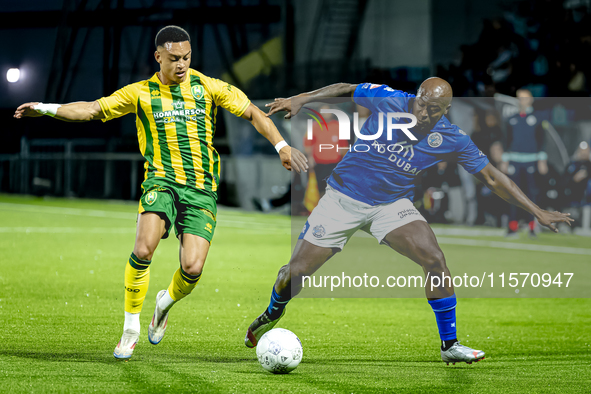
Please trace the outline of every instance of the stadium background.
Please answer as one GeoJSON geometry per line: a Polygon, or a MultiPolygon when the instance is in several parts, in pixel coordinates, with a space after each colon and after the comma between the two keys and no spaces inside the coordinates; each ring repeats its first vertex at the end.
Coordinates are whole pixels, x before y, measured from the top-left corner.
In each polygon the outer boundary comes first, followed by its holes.
{"type": "MultiPolygon", "coordinates": [[[[136,200],[143,175],[143,159],[139,156],[133,116],[103,124],[94,121],[83,126],[54,122],[45,118],[19,122],[9,117],[14,108],[25,101],[64,102],[92,100],[109,94],[128,83],[148,78],[157,70],[153,55],[153,37],[159,28],[173,22],[190,31],[194,53],[191,66],[207,74],[232,82],[260,106],[274,97],[283,97],[341,81],[383,83],[412,93],[423,79],[434,74],[450,81],[456,96],[470,99],[457,101],[450,117],[469,134],[475,133],[479,148],[489,155],[489,146],[497,140],[506,147],[506,117],[498,104],[515,105],[504,95],[514,97],[518,88],[527,87],[537,97],[588,97],[591,65],[586,55],[591,48],[588,1],[471,1],[429,2],[345,0],[304,1],[65,1],[7,2],[0,15],[2,36],[19,42],[3,54],[2,74],[15,67],[21,71],[20,80],[13,84],[2,78],[3,141],[0,151],[0,192],[136,200]]],[[[254,210],[253,200],[277,197],[288,191],[289,175],[274,166],[274,151],[265,140],[240,121],[226,114],[220,116],[215,143],[224,160],[220,204],[254,210]]],[[[566,171],[580,148],[591,140],[591,118],[588,101],[582,98],[547,101],[541,104],[552,113],[544,147],[550,154],[550,171],[544,176],[537,176],[537,202],[552,209],[572,209],[578,220],[583,218],[579,208],[589,201],[588,175],[573,189],[572,173],[566,171]]],[[[507,205],[497,198],[482,197],[480,190],[470,202],[456,165],[425,172],[416,194],[419,199],[431,188],[422,211],[433,221],[501,226],[507,205]],[[492,217],[482,206],[486,204],[494,206],[492,217]]],[[[294,211],[306,213],[302,206],[307,178],[294,180],[294,211]]],[[[302,135],[290,136],[290,126],[277,115],[276,124],[291,144],[302,148],[302,135]]]]}
{"type": "MultiPolygon", "coordinates": [[[[290,382],[275,380],[253,383],[249,377],[259,372],[253,355],[227,341],[228,336],[240,336],[267,301],[269,286],[281,262],[288,260],[290,220],[273,214],[290,214],[289,204],[274,209],[267,215],[248,213],[285,194],[292,196],[291,213],[306,214],[307,177],[296,178],[290,193],[290,174],[280,167],[274,149],[245,121],[220,113],[214,144],[222,156],[221,205],[241,208],[220,211],[226,225],[220,225],[210,259],[217,261],[199,289],[207,304],[187,304],[187,311],[201,318],[199,331],[187,329],[188,338],[179,335],[195,322],[187,315],[175,317],[163,357],[143,343],[135,359],[152,362],[160,371],[141,366],[120,377],[105,360],[120,330],[119,321],[104,323],[121,309],[122,263],[133,242],[133,215],[144,173],[132,115],[106,123],[69,124],[44,117],[17,121],[11,115],[20,103],[38,100],[48,103],[98,99],[129,83],[150,77],[158,69],[153,57],[153,38],[160,27],[176,23],[191,34],[193,51],[192,68],[237,85],[257,104],[338,82],[374,82],[413,92],[424,78],[437,75],[451,82],[456,97],[451,117],[487,151],[496,141],[506,149],[506,107],[515,107],[515,90],[526,86],[551,115],[550,127],[545,129],[550,168],[547,175],[536,175],[539,205],[574,213],[577,234],[589,235],[591,111],[588,98],[591,92],[591,2],[587,0],[547,1],[393,0],[30,0],[26,2],[3,1],[0,11],[0,36],[5,44],[0,62],[0,115],[2,119],[0,153],[1,232],[0,319],[9,329],[0,333],[0,380],[7,391],[77,391],[168,390],[185,390],[253,392],[273,384],[290,391],[384,391],[390,388],[412,391],[496,391],[578,391],[589,382],[589,311],[587,300],[465,300],[462,314],[486,323],[486,327],[468,327],[475,343],[493,354],[494,367],[474,374],[440,375],[435,365],[424,365],[423,359],[437,360],[434,322],[424,300],[336,300],[333,314],[320,312],[326,306],[317,300],[302,300],[299,307],[308,317],[286,316],[284,323],[304,340],[304,362],[290,382]],[[312,321],[363,338],[364,343],[348,343],[350,336],[314,331],[312,321]],[[574,193],[572,164],[588,168],[574,193]],[[374,320],[386,310],[397,313],[396,323],[374,320]],[[11,84],[5,77],[10,68],[20,68],[20,80],[11,84]],[[388,356],[367,344],[375,339],[394,352],[388,356]],[[256,263],[257,271],[245,272],[240,265],[243,258],[256,263]],[[389,380],[391,367],[400,373],[398,384],[389,380]],[[415,332],[416,324],[433,328],[433,332],[415,332]],[[167,362],[187,372],[178,377],[167,362]],[[360,326],[371,320],[376,324],[368,331],[360,326]],[[230,304],[239,307],[218,316],[230,304]],[[67,301],[82,308],[74,313],[67,301]],[[553,349],[560,349],[561,355],[553,359],[553,349]],[[45,316],[51,308],[58,317],[45,316]]],[[[417,186],[418,205],[431,223],[499,226],[497,231],[434,225],[438,236],[458,234],[485,242],[502,242],[508,206],[495,196],[467,194],[460,170],[452,164],[425,172],[417,186]]],[[[572,248],[563,255],[533,251],[452,246],[439,239],[449,260],[469,264],[471,258],[532,260],[553,264],[557,256],[588,264],[588,238],[573,235],[567,238],[545,234],[539,240],[520,239],[532,247],[572,248]]],[[[291,135],[288,123],[278,116],[273,119],[287,140],[304,150],[301,136],[291,135]]],[[[168,283],[167,270],[154,274],[149,299],[156,286],[168,283]]],[[[176,247],[171,240],[161,246],[162,256],[174,256],[176,247]]],[[[177,265],[170,257],[163,267],[177,265]]]]}

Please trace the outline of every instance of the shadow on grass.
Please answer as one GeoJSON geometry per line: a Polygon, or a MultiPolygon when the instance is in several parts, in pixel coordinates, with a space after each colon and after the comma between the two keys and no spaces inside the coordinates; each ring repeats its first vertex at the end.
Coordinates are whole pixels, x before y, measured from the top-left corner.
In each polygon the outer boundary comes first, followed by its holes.
{"type": "Polygon", "coordinates": [[[58,353],[54,352],[11,350],[0,350],[0,357],[10,358],[14,357],[53,362],[58,362],[103,363],[108,364],[139,361],[159,362],[168,363],[195,363],[197,362],[230,364],[235,363],[249,363],[257,361],[256,357],[249,358],[228,356],[196,355],[185,354],[157,353],[148,354],[144,353],[135,354],[131,359],[125,360],[114,359],[112,352],[88,353],[90,352],[66,352],[58,353]]]}

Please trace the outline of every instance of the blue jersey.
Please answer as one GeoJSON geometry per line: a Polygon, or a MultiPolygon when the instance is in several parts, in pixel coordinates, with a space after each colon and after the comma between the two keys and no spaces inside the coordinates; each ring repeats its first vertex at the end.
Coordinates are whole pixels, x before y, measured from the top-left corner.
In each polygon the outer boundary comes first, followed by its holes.
{"type": "MultiPolygon", "coordinates": [[[[422,171],[442,161],[460,163],[471,175],[480,171],[489,163],[487,158],[460,128],[450,123],[445,116],[428,132],[421,133],[415,128],[408,129],[418,140],[413,142],[401,129],[394,129],[390,140],[386,132],[387,112],[410,113],[414,95],[391,88],[385,85],[375,85],[367,83],[358,85],[353,96],[356,103],[369,109],[372,113],[359,132],[364,135],[375,135],[382,123],[383,132],[381,136],[374,141],[358,139],[343,159],[337,166],[328,180],[330,186],[343,194],[372,206],[385,203],[390,203],[403,198],[414,199],[414,180],[422,171]]],[[[401,118],[392,123],[409,123],[410,119],[401,118]]]]}

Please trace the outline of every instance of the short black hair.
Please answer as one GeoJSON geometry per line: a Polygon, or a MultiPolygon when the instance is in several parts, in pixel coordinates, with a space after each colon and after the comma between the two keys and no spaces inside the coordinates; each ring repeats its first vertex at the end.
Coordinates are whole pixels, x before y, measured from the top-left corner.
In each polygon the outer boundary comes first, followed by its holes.
{"type": "Polygon", "coordinates": [[[160,46],[164,46],[165,43],[170,42],[179,42],[190,41],[190,37],[188,33],[180,27],[172,25],[170,25],[161,29],[157,34],[155,40],[155,45],[157,49],[160,46]]]}

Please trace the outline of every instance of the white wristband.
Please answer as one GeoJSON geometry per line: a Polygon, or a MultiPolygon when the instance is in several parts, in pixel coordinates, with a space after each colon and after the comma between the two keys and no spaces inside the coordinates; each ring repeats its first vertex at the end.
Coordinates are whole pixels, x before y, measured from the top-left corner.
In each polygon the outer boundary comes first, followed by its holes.
{"type": "Polygon", "coordinates": [[[53,117],[57,114],[57,109],[62,106],[59,104],[45,104],[40,102],[40,103],[34,106],[33,108],[39,113],[53,117]]]}
{"type": "Polygon", "coordinates": [[[283,140],[281,141],[275,145],[275,148],[277,152],[278,154],[282,148],[289,145],[283,140]]]}

